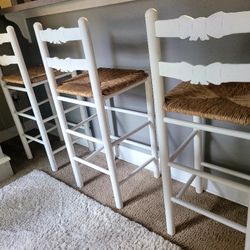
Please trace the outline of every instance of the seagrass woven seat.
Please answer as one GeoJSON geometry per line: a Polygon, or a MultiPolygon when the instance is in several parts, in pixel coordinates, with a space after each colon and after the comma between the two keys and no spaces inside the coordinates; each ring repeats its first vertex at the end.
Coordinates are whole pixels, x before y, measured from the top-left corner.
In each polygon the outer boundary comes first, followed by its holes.
{"type": "Polygon", "coordinates": [[[250,124],[250,83],[223,83],[220,85],[215,85],[211,84],[207,85],[200,85],[202,84],[195,85],[188,82],[182,82],[166,94],[164,109],[168,112],[174,112],[199,116],[204,118],[220,120],[231,122],[243,125],[247,125],[250,124]]]}
{"type": "MultiPolygon", "coordinates": [[[[130,86],[146,80],[149,75],[142,70],[113,69],[109,68],[99,68],[98,73],[100,81],[102,94],[107,96],[119,91],[130,86]]],[[[60,93],[68,94],[85,97],[94,97],[92,92],[88,73],[85,72],[77,76],[65,81],[57,88],[57,92],[60,93]]]]}
{"type": "MultiPolygon", "coordinates": [[[[41,66],[35,66],[28,68],[27,68],[31,83],[36,83],[47,80],[46,74],[43,66],[39,65],[41,66]]],[[[17,73],[11,74],[4,76],[3,75],[3,80],[6,82],[10,83],[23,85],[24,83],[21,75],[18,71],[17,73]]],[[[63,73],[57,71],[55,71],[55,73],[57,76],[63,73]]]]}

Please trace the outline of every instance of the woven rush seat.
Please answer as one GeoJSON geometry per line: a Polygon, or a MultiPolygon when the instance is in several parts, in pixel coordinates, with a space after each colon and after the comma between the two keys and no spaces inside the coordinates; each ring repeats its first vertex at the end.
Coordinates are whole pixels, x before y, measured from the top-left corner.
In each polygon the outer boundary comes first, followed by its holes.
{"type": "MultiPolygon", "coordinates": [[[[109,95],[119,91],[130,86],[143,81],[148,77],[148,74],[141,70],[114,69],[106,68],[99,68],[98,73],[100,81],[101,89],[103,95],[109,95]]],[[[65,81],[59,86],[57,88],[58,93],[61,93],[73,95],[85,97],[93,97],[93,95],[91,87],[88,73],[85,72],[77,76],[65,81]]]]}
{"type": "MultiPolygon", "coordinates": [[[[36,66],[28,68],[27,68],[31,83],[37,83],[42,81],[47,80],[46,74],[43,66],[36,66]]],[[[19,72],[17,73],[4,76],[3,77],[3,81],[9,83],[24,85],[23,80],[20,73],[19,72]]],[[[62,73],[58,71],[54,71],[57,76],[61,74],[63,74],[62,73]]]]}
{"type": "Polygon", "coordinates": [[[204,118],[213,119],[231,122],[243,125],[250,125],[250,83],[223,83],[220,85],[215,85],[211,84],[207,85],[200,85],[202,84],[195,85],[188,82],[182,82],[166,94],[164,108],[168,112],[172,112],[183,113],[183,114],[200,116],[204,118]]]}

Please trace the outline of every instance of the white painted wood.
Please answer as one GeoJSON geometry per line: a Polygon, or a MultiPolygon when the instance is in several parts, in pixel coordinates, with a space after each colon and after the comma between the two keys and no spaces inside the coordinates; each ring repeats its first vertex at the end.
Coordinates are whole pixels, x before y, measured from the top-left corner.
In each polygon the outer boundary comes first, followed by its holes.
{"type": "Polygon", "coordinates": [[[87,70],[88,68],[88,64],[87,66],[86,60],[82,59],[72,59],[70,58],[62,59],[55,57],[53,58],[47,58],[47,63],[49,67],[55,69],[59,71],[66,72],[73,72],[76,70],[87,70]]]}
{"type": "MultiPolygon", "coordinates": [[[[197,132],[194,138],[193,144],[194,148],[194,168],[198,170],[203,170],[203,168],[201,164],[202,158],[202,151],[203,153],[202,146],[202,136],[201,131],[194,129],[193,130],[197,132]]],[[[196,188],[196,192],[199,194],[203,192],[203,186],[202,179],[199,177],[197,177],[195,181],[196,188]]],[[[201,118],[198,116],[193,116],[193,122],[196,123],[201,124],[201,118]]]]}
{"type": "Polygon", "coordinates": [[[41,41],[40,37],[40,33],[43,29],[42,25],[39,23],[34,23],[34,28],[38,44],[42,58],[49,84],[52,96],[55,105],[56,113],[57,111],[59,121],[61,126],[62,132],[66,146],[70,161],[74,176],[78,187],[82,187],[83,185],[83,181],[78,164],[74,159],[75,151],[74,153],[74,148],[71,136],[65,131],[68,129],[67,122],[65,117],[64,110],[62,104],[58,99],[58,95],[56,89],[57,83],[54,74],[53,70],[48,66],[47,61],[48,56],[49,58],[49,53],[47,45],[45,42],[41,41]]]}
{"type": "Polygon", "coordinates": [[[246,233],[245,246],[245,250],[248,250],[250,247],[250,208],[249,210],[250,204],[250,197],[248,193],[248,207],[247,220],[246,233]]]}
{"type": "Polygon", "coordinates": [[[219,171],[219,172],[224,173],[244,179],[250,181],[250,175],[246,174],[233,170],[218,166],[218,165],[213,164],[205,162],[201,162],[201,165],[207,168],[219,171]]]}
{"type": "Polygon", "coordinates": [[[203,124],[199,124],[187,121],[175,119],[176,118],[165,117],[164,120],[164,122],[177,125],[191,128],[209,132],[216,133],[228,136],[244,139],[250,140],[250,134],[247,132],[234,130],[232,129],[228,129],[220,127],[209,125],[203,124]]]}
{"type": "MultiPolygon", "coordinates": [[[[1,85],[3,92],[4,95],[9,108],[13,119],[18,132],[20,138],[24,149],[27,157],[28,159],[32,159],[33,157],[32,153],[28,144],[27,140],[24,135],[24,130],[21,122],[17,114],[15,113],[17,112],[14,104],[9,90],[6,86],[6,82],[5,84],[2,80],[1,82],[1,85]]],[[[0,76],[2,79],[2,72],[0,68],[0,76]]]]}
{"type": "Polygon", "coordinates": [[[158,62],[161,61],[161,55],[160,40],[155,35],[155,26],[154,22],[158,19],[157,10],[151,9],[147,11],[145,16],[146,20],[147,37],[148,41],[149,54],[150,64],[154,98],[156,122],[158,144],[159,144],[160,169],[162,174],[165,214],[167,226],[167,230],[168,234],[173,235],[175,234],[174,218],[173,211],[173,206],[171,201],[172,193],[171,177],[170,168],[168,165],[169,157],[167,138],[167,130],[165,125],[162,121],[165,114],[162,108],[165,101],[164,94],[163,78],[159,74],[158,62]]]}
{"type": "Polygon", "coordinates": [[[183,81],[189,81],[193,84],[199,84],[207,85],[211,83],[218,85],[224,82],[250,82],[250,78],[249,74],[250,68],[250,64],[223,64],[218,62],[210,64],[206,66],[200,65],[192,65],[188,63],[184,62],[177,63],[159,62],[159,70],[161,76],[169,77],[179,79],[183,81]]]}
{"type": "Polygon", "coordinates": [[[250,28],[249,24],[250,20],[250,11],[241,12],[231,13],[218,12],[208,17],[200,17],[195,19],[189,16],[184,15],[176,19],[164,20],[157,20],[155,23],[155,33],[157,37],[177,37],[183,39],[189,38],[190,41],[196,41],[199,39],[203,41],[205,40],[209,40],[209,37],[218,38],[232,34],[243,33],[250,33],[250,28]]]}
{"type": "MultiPolygon", "coordinates": [[[[186,176],[186,183],[176,198],[172,197],[171,182],[171,175],[168,171],[162,172],[163,188],[167,229],[168,233],[172,235],[175,231],[172,207],[172,202],[174,202],[238,230],[246,233],[246,244],[245,249],[248,249],[250,244],[250,220],[248,216],[247,228],[200,208],[179,199],[194,179],[198,177],[198,182],[195,184],[197,193],[201,193],[203,189],[200,177],[208,180],[208,188],[211,189],[211,182],[222,184],[223,192],[225,189],[223,186],[227,186],[227,198],[231,195],[228,191],[235,189],[240,191],[233,194],[241,197],[241,192],[245,192],[249,199],[250,187],[235,181],[230,180],[224,177],[217,176],[203,171],[202,165],[234,176],[247,178],[244,174],[229,170],[226,170],[218,166],[202,162],[202,154],[201,131],[211,132],[244,139],[250,140],[250,133],[231,129],[227,129],[209,125],[201,124],[201,119],[198,117],[194,117],[192,122],[166,117],[163,108],[165,102],[164,97],[163,77],[170,77],[186,81],[190,81],[194,84],[209,84],[207,83],[220,84],[223,82],[249,82],[250,78],[249,76],[250,64],[222,64],[218,62],[206,66],[200,65],[192,65],[186,62],[174,63],[162,62],[159,38],[164,37],[177,37],[183,39],[190,38],[191,41],[203,40],[207,40],[211,37],[218,38],[232,34],[241,33],[250,33],[250,11],[235,13],[227,13],[219,12],[207,18],[200,17],[196,19],[186,16],[170,20],[158,20],[156,9],[151,9],[146,12],[146,21],[150,62],[153,84],[156,115],[157,133],[159,140],[160,160],[161,166],[168,170],[171,167],[185,172],[186,176]],[[169,123],[190,128],[194,130],[189,137],[183,142],[170,159],[174,159],[181,150],[185,147],[192,137],[194,137],[194,168],[187,167],[175,162],[169,161],[167,143],[167,134],[165,129],[164,123],[169,123]]],[[[250,213],[248,206],[248,214],[250,213]]]]}
{"type": "Polygon", "coordinates": [[[10,43],[10,38],[8,34],[9,33],[3,33],[1,34],[0,35],[0,45],[4,44],[5,43],[10,43]]]}
{"type": "Polygon", "coordinates": [[[3,66],[7,66],[13,64],[17,64],[17,60],[15,56],[14,56],[2,55],[4,56],[0,56],[0,65],[3,66]]]}
{"type": "MultiPolygon", "coordinates": [[[[43,121],[40,111],[39,106],[43,104],[49,100],[53,112],[53,104],[49,95],[47,100],[45,100],[39,103],[37,101],[33,88],[39,85],[42,83],[38,83],[34,87],[31,83],[29,76],[18,42],[15,32],[13,27],[9,26],[7,28],[7,33],[0,37],[2,39],[1,42],[5,42],[9,41],[11,45],[14,55],[8,56],[0,56],[0,65],[18,64],[17,65],[24,83],[23,87],[10,86],[6,83],[1,80],[1,85],[7,102],[9,107],[16,126],[24,148],[28,159],[32,158],[31,150],[28,144],[33,141],[35,141],[44,145],[50,164],[52,170],[55,171],[58,169],[53,153],[47,133],[54,129],[50,129],[46,131],[45,127],[44,122],[48,121],[48,118],[43,121]],[[9,91],[10,89],[14,89],[18,91],[26,92],[31,106],[25,109],[20,112],[17,112],[9,91]],[[36,121],[40,134],[40,135],[34,137],[28,136],[24,134],[24,130],[20,121],[19,116],[25,117],[32,120],[36,121]],[[32,109],[35,116],[24,113],[32,109]]],[[[60,132],[60,127],[57,121],[57,127],[60,132]]],[[[42,84],[46,84],[47,82],[43,80],[42,84]]],[[[54,113],[53,118],[54,119],[57,117],[54,113]]],[[[0,75],[2,79],[2,74],[0,74],[0,75]]],[[[46,87],[45,85],[45,90],[47,90],[46,87]]],[[[49,92],[46,93],[49,94],[49,92]]]]}
{"type": "Polygon", "coordinates": [[[188,135],[186,139],[182,142],[172,154],[169,158],[170,161],[174,161],[177,157],[179,153],[180,154],[185,148],[193,139],[197,134],[198,132],[197,130],[193,130],[193,132],[188,135]]]}
{"type": "Polygon", "coordinates": [[[80,35],[80,31],[78,27],[76,28],[67,28],[61,27],[58,29],[51,29],[49,28],[40,32],[40,37],[42,41],[51,43],[56,44],[60,44],[65,43],[69,41],[76,41],[81,39],[80,35]]]}
{"type": "Polygon", "coordinates": [[[223,217],[209,211],[201,208],[190,203],[174,197],[172,197],[172,201],[175,203],[183,206],[207,217],[214,220],[219,222],[243,233],[246,233],[246,227],[223,217]]]}
{"type": "Polygon", "coordinates": [[[218,176],[205,172],[188,167],[181,164],[176,163],[172,162],[169,162],[169,166],[176,168],[180,170],[188,172],[195,175],[220,183],[229,187],[233,187],[232,186],[236,189],[243,192],[249,193],[250,191],[250,187],[247,185],[239,183],[238,182],[223,178],[223,177],[218,176]]]}
{"type": "Polygon", "coordinates": [[[138,167],[134,170],[127,176],[122,180],[119,182],[120,184],[121,185],[126,182],[126,181],[132,177],[147,166],[149,164],[154,161],[154,158],[156,157],[152,157],[150,158],[140,166],[138,167]]]}
{"type": "Polygon", "coordinates": [[[110,173],[110,177],[115,200],[116,206],[119,209],[123,207],[123,204],[120,190],[118,180],[115,164],[113,151],[111,141],[109,137],[109,129],[107,116],[104,107],[104,100],[101,91],[100,86],[100,82],[98,74],[95,60],[93,47],[92,43],[87,19],[83,18],[79,18],[78,23],[81,31],[82,39],[82,45],[85,53],[86,59],[89,63],[89,76],[93,93],[98,118],[104,147],[108,168],[110,173]]]}
{"type": "MultiPolygon", "coordinates": [[[[118,209],[123,207],[123,204],[119,185],[113,148],[124,141],[131,135],[147,126],[152,124],[151,130],[154,128],[154,119],[152,91],[150,81],[146,83],[146,90],[148,98],[147,102],[148,114],[142,113],[136,111],[121,109],[113,107],[105,106],[105,101],[114,96],[103,97],[101,90],[99,77],[95,60],[94,52],[87,19],[81,17],[78,21],[78,29],[74,28],[71,31],[67,30],[66,39],[60,37],[60,41],[72,40],[75,32],[75,40],[79,39],[79,31],[80,29],[80,39],[85,55],[85,59],[79,59],[79,60],[67,58],[66,60],[61,60],[57,58],[50,58],[48,52],[47,43],[43,41],[40,36],[42,29],[43,31],[41,24],[37,23],[34,26],[36,35],[46,71],[54,101],[56,105],[57,112],[62,126],[63,133],[66,143],[76,181],[78,185],[82,185],[82,179],[77,162],[79,162],[102,172],[104,172],[100,168],[95,166],[87,161],[103,148],[101,147],[84,159],[76,158],[70,135],[79,137],[93,142],[102,144],[105,153],[108,169],[109,170],[104,170],[109,174],[113,191],[116,206],[118,209]],[[59,96],[56,90],[56,84],[53,72],[50,68],[63,69],[65,71],[71,70],[70,71],[87,69],[93,94],[93,102],[90,100],[83,100],[80,98],[59,96]],[[67,124],[62,107],[61,101],[84,106],[95,108],[101,132],[101,139],[95,138],[77,131],[74,129],[68,129],[67,124]],[[121,112],[148,119],[147,122],[113,141],[114,137],[110,137],[110,128],[106,110],[121,112]],[[62,68],[62,63],[64,64],[62,68]]],[[[155,134],[151,131],[151,139],[153,151],[154,164],[156,168],[158,162],[156,158],[157,150],[156,138],[154,138],[155,134]]],[[[117,95],[125,91],[146,82],[139,81],[133,86],[115,94],[117,95]]],[[[88,118],[82,114],[84,122],[88,118]]],[[[63,36],[64,32],[60,32],[60,36],[63,36]]],[[[74,128],[78,128],[81,122],[74,128]]],[[[156,171],[157,178],[159,174],[156,171]]]]}
{"type": "Polygon", "coordinates": [[[191,177],[189,179],[181,189],[176,196],[176,198],[181,199],[182,197],[185,193],[185,192],[192,183],[193,182],[195,178],[198,178],[194,175],[191,175],[191,177]]]}
{"type": "Polygon", "coordinates": [[[158,152],[157,148],[158,148],[156,131],[155,122],[155,114],[154,107],[153,94],[152,83],[150,78],[149,77],[145,83],[145,89],[147,108],[147,112],[149,124],[149,131],[150,143],[152,155],[154,158],[153,162],[155,166],[154,167],[154,176],[155,178],[159,178],[160,176],[160,172],[158,158],[158,152]]]}
{"type": "MultiPolygon", "coordinates": [[[[207,183],[205,191],[209,193],[232,201],[247,207],[248,205],[248,194],[243,192],[240,193],[236,190],[231,187],[227,187],[218,183],[212,182],[214,181],[207,180],[207,183]]],[[[120,158],[118,159],[121,159],[130,163],[134,165],[139,166],[143,164],[145,160],[150,158],[150,151],[146,153],[144,152],[140,152],[139,150],[135,150],[130,148],[128,148],[125,144],[120,146],[119,151],[120,149],[120,158]]],[[[173,179],[185,184],[189,179],[192,175],[188,173],[177,169],[172,168],[171,171],[171,175],[173,179]]],[[[146,169],[153,173],[154,171],[154,166],[152,163],[145,167],[145,169],[146,169]]],[[[193,183],[190,185],[195,188],[195,184],[193,183]]]]}

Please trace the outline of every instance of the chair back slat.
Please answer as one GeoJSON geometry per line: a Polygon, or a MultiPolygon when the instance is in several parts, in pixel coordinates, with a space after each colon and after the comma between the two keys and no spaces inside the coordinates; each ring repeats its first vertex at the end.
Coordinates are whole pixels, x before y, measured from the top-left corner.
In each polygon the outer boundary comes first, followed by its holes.
{"type": "Polygon", "coordinates": [[[78,70],[88,70],[88,64],[86,60],[87,59],[75,59],[67,58],[63,59],[56,57],[52,57],[54,58],[47,57],[46,60],[49,67],[63,72],[72,72],[78,70]]]}
{"type": "Polygon", "coordinates": [[[18,60],[17,60],[16,56],[4,55],[2,56],[0,56],[0,65],[3,66],[7,66],[13,64],[18,64],[18,60]]]}
{"type": "Polygon", "coordinates": [[[223,64],[218,62],[210,64],[206,66],[200,65],[192,65],[188,63],[184,62],[177,63],[159,62],[159,72],[161,76],[175,78],[184,81],[189,81],[194,84],[200,83],[205,85],[211,83],[218,85],[224,82],[250,82],[250,64],[223,64]]]}
{"type": "Polygon", "coordinates": [[[65,43],[70,41],[74,41],[81,40],[81,35],[80,31],[78,27],[74,28],[67,28],[61,27],[58,29],[51,29],[49,28],[45,30],[41,30],[40,33],[40,39],[44,42],[52,43],[57,44],[65,43]]]}
{"type": "Polygon", "coordinates": [[[11,41],[10,37],[8,33],[4,33],[0,34],[0,45],[6,43],[10,43],[11,41]]]}
{"type": "Polygon", "coordinates": [[[156,37],[175,37],[183,39],[189,38],[190,41],[196,41],[199,39],[203,41],[205,40],[209,40],[210,37],[217,38],[221,38],[228,35],[240,33],[250,33],[250,11],[243,11],[245,12],[230,13],[218,12],[208,17],[204,17],[194,18],[185,15],[180,17],[176,19],[164,20],[157,20],[155,23],[155,33],[156,37]]]}

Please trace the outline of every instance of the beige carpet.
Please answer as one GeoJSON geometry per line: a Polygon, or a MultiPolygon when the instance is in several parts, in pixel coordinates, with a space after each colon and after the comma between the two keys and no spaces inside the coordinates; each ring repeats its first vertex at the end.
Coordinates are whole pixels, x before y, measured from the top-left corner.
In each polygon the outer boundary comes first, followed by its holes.
{"type": "MultiPolygon", "coordinates": [[[[216,249],[221,250],[225,249],[236,250],[244,249],[244,235],[234,230],[188,210],[175,204],[177,232],[173,238],[168,236],[165,229],[164,214],[162,198],[161,179],[155,179],[150,172],[145,170],[141,172],[128,182],[123,185],[122,190],[123,199],[125,202],[125,207],[117,212],[128,218],[141,224],[150,230],[160,235],[185,249],[216,249]]],[[[3,149],[12,159],[12,164],[16,175],[12,179],[1,184],[3,185],[31,171],[33,165],[41,169],[71,186],[75,187],[73,176],[69,165],[62,165],[68,162],[65,152],[58,155],[57,159],[63,167],[57,173],[51,173],[43,148],[39,145],[33,144],[32,148],[35,156],[33,160],[26,160],[22,149],[19,145],[18,139],[13,139],[1,145],[3,149]]],[[[213,195],[206,193],[197,196],[193,188],[190,188],[186,194],[184,199],[192,201],[196,204],[202,204],[202,207],[209,208],[214,212],[232,219],[239,223],[245,224],[246,220],[246,208],[213,195]]],[[[85,179],[85,186],[80,190],[87,195],[108,206],[117,211],[114,207],[114,203],[109,179],[105,176],[84,166],[81,171],[85,179]]],[[[133,169],[132,165],[119,160],[118,159],[117,164],[119,168],[119,177],[123,176],[133,169]]],[[[174,182],[174,192],[177,193],[181,186],[179,182],[174,182]]],[[[96,159],[96,162],[100,161],[103,162],[103,156],[99,155],[96,159]]],[[[83,155],[87,152],[83,149],[79,150],[83,155]]]]}
{"type": "Polygon", "coordinates": [[[109,207],[104,206],[92,199],[41,171],[37,170],[33,171],[0,189],[0,249],[17,250],[23,249],[28,250],[60,249],[99,250],[111,249],[136,250],[146,249],[151,250],[181,250],[180,248],[139,224],[126,218],[118,213],[113,212],[109,207]]]}

